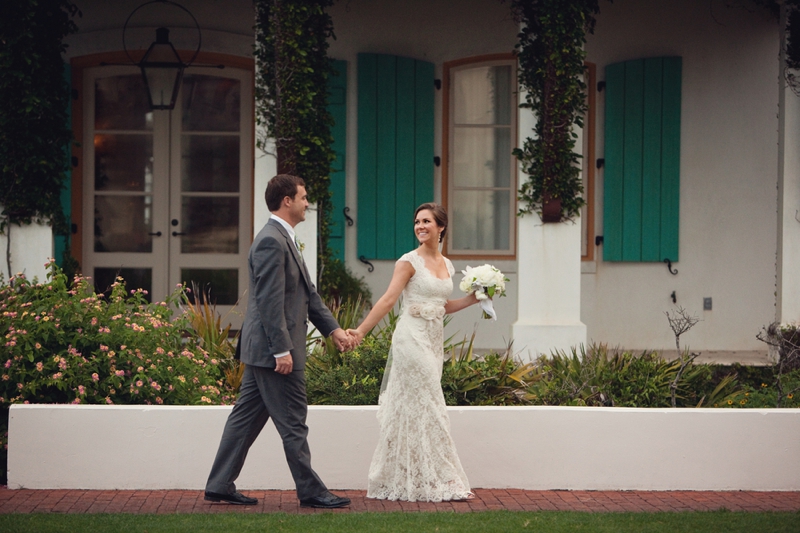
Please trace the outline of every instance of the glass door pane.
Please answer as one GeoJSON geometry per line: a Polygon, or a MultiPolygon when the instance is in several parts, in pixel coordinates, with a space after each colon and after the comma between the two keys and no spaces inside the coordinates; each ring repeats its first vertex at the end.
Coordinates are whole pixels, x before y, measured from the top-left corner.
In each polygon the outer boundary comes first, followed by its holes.
{"type": "Polygon", "coordinates": [[[143,81],[138,69],[125,67],[102,67],[85,71],[84,148],[83,271],[93,276],[97,291],[105,292],[118,275],[123,277],[128,287],[146,289],[151,298],[162,299],[166,296],[166,224],[169,139],[167,113],[150,111],[143,81]]]}
{"type": "MultiPolygon", "coordinates": [[[[249,179],[252,162],[252,95],[250,73],[227,68],[223,75],[213,75],[187,73],[181,90],[180,103],[172,113],[172,152],[170,208],[172,221],[170,240],[170,269],[172,282],[195,284],[210,295],[212,301],[223,314],[234,306],[247,287],[247,254],[250,242],[251,204],[249,179]]],[[[244,313],[231,313],[225,319],[240,327],[244,313]]]]}

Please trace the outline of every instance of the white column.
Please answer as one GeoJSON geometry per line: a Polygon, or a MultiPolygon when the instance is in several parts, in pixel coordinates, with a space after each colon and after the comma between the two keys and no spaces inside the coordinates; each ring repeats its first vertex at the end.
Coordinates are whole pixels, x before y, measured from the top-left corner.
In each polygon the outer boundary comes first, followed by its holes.
{"type": "MultiPolygon", "coordinates": [[[[536,358],[540,353],[548,355],[554,350],[569,350],[573,347],[586,343],[586,327],[580,319],[581,255],[581,227],[579,221],[543,224],[537,213],[518,218],[518,269],[519,275],[517,320],[512,326],[512,337],[515,349],[524,360],[536,358]]],[[[536,118],[528,109],[519,109],[519,145],[523,144],[525,138],[532,136],[536,118]]],[[[519,169],[519,182],[523,183],[528,177],[519,169]]],[[[520,93],[520,102],[524,97],[524,93],[520,93]]]]}
{"type": "MultiPolygon", "coordinates": [[[[266,205],[264,194],[269,180],[277,174],[277,160],[275,154],[274,146],[267,148],[269,153],[264,152],[257,147],[255,149],[254,182],[253,210],[254,216],[254,235],[260,231],[269,219],[270,213],[266,205]]],[[[306,214],[306,220],[295,227],[297,237],[304,245],[303,256],[312,279],[316,284],[317,276],[317,235],[318,213],[315,204],[311,204],[306,214]]]]}
{"type": "Polygon", "coordinates": [[[785,51],[785,14],[781,22],[782,43],[779,70],[779,85],[780,89],[779,104],[779,143],[777,227],[776,320],[783,323],[800,321],[800,97],[787,87],[784,79],[785,51]]]}
{"type": "Polygon", "coordinates": [[[45,282],[48,270],[45,265],[53,255],[53,235],[52,228],[45,224],[34,223],[29,225],[11,225],[5,228],[4,232],[0,236],[0,270],[6,283],[10,277],[19,273],[24,273],[27,279],[32,280],[36,277],[39,282],[45,282]],[[11,272],[9,272],[7,259],[8,241],[10,235],[11,272]]]}

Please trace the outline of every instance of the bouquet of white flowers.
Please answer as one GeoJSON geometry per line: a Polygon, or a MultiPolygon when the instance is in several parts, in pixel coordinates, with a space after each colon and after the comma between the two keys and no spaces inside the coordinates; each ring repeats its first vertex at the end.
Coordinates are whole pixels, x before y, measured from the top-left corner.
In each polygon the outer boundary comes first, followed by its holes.
{"type": "Polygon", "coordinates": [[[483,312],[482,317],[488,319],[488,318],[497,319],[491,300],[494,296],[505,296],[505,282],[510,281],[500,270],[488,264],[473,268],[468,266],[463,272],[464,276],[458,287],[467,294],[475,293],[476,298],[478,299],[483,312]]]}

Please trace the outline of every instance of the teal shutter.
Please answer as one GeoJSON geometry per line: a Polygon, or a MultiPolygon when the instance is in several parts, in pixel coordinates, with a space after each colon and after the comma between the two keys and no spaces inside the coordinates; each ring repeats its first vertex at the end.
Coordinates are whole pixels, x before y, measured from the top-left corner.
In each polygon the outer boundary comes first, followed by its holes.
{"type": "Polygon", "coordinates": [[[335,159],[332,165],[331,173],[332,213],[329,240],[329,244],[333,257],[340,260],[344,261],[344,247],[345,223],[344,210],[346,203],[346,116],[347,61],[333,60],[333,66],[336,74],[328,80],[329,97],[328,102],[328,110],[334,121],[331,131],[333,139],[332,148],[335,154],[335,159]]]}
{"type": "Polygon", "coordinates": [[[433,147],[434,67],[432,63],[396,56],[376,54],[358,54],[358,255],[367,259],[394,259],[416,246],[412,229],[413,211],[419,203],[433,200],[433,147]]]}
{"type": "MultiPolygon", "coordinates": [[[[60,201],[67,224],[68,228],[71,227],[71,171],[72,167],[70,163],[65,173],[64,189],[61,192],[60,201]]],[[[69,249],[70,243],[70,233],[66,235],[54,234],[54,258],[59,267],[64,267],[64,254],[69,249]]],[[[64,63],[64,76],[67,89],[71,91],[72,84],[71,75],[71,65],[68,63],[64,63]]],[[[69,97],[67,107],[67,128],[72,129],[72,117],[71,113],[72,109],[72,98],[69,97]]],[[[71,143],[64,147],[66,161],[71,161],[71,143]]]]}
{"type": "Polygon", "coordinates": [[[681,57],[666,57],[635,60],[609,65],[606,69],[604,204],[604,261],[630,261],[659,262],[666,258],[678,261],[681,69],[681,57]]]}

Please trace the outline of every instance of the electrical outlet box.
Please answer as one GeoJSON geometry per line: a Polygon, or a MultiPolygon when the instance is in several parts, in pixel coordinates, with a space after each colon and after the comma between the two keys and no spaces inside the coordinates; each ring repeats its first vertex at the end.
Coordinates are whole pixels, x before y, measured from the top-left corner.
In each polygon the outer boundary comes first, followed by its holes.
{"type": "Polygon", "coordinates": [[[704,297],[703,300],[703,310],[712,310],[712,298],[710,297],[704,297]]]}

